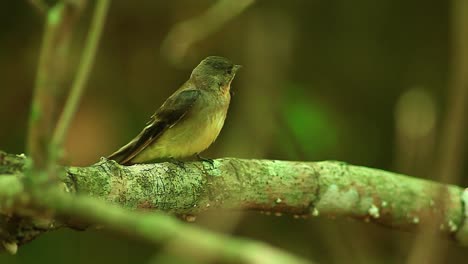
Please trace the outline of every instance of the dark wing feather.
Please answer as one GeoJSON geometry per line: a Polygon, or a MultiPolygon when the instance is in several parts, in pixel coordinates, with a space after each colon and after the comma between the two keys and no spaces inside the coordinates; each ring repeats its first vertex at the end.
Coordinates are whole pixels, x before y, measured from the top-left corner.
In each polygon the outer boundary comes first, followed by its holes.
{"type": "Polygon", "coordinates": [[[151,118],[149,125],[144,128],[137,137],[117,151],[109,156],[108,158],[116,161],[121,164],[129,164],[131,160],[163,133],[166,129],[171,127],[184,117],[199,97],[200,95],[200,90],[183,90],[174,94],[166,100],[166,101],[151,118]]]}

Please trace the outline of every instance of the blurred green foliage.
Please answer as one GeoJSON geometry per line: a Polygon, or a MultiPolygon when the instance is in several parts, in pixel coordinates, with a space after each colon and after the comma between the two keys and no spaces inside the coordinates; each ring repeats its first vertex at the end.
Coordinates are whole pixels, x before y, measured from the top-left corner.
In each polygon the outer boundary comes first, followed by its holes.
{"type": "Polygon", "coordinates": [[[285,149],[290,151],[288,155],[292,156],[300,154],[299,159],[307,159],[320,158],[320,155],[327,151],[332,151],[336,149],[338,144],[338,128],[334,125],[332,115],[318,100],[304,93],[305,88],[298,85],[288,85],[281,109],[280,108],[281,117],[285,122],[280,137],[284,139],[280,141],[285,149]],[[293,149],[296,145],[296,150],[293,149]]]}

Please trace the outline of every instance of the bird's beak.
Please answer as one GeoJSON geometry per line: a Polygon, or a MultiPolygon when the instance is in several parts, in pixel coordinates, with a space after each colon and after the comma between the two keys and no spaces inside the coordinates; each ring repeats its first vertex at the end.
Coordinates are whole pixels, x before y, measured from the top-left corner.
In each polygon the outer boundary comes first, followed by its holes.
{"type": "Polygon", "coordinates": [[[234,65],[233,68],[233,73],[235,74],[239,69],[243,67],[242,65],[234,65]]]}

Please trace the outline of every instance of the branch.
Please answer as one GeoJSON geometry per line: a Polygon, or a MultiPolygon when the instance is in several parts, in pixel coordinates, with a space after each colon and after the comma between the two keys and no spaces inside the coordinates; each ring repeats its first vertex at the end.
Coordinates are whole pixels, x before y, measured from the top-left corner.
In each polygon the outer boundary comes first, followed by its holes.
{"type": "Polygon", "coordinates": [[[44,2],[41,0],[29,0],[30,4],[41,14],[46,14],[48,9],[48,5],[44,2]]]}
{"type": "MultiPolygon", "coordinates": [[[[34,167],[39,170],[45,169],[48,164],[48,145],[52,128],[56,102],[56,97],[60,86],[63,82],[67,57],[68,57],[70,40],[73,30],[72,30],[82,6],[74,1],[64,1],[58,3],[47,11],[46,18],[45,28],[39,61],[29,121],[29,130],[27,144],[29,154],[34,161],[34,167]]],[[[33,1],[33,3],[41,3],[41,1],[33,1]]]]}
{"type": "Polygon", "coordinates": [[[83,53],[82,60],[67,100],[63,111],[58,121],[52,140],[52,144],[53,148],[61,150],[66,133],[79,102],[90,73],[95,56],[100,37],[109,5],[109,0],[98,0],[96,4],[93,18],[87,38],[83,53]]]}
{"type": "MultiPolygon", "coordinates": [[[[468,191],[454,185],[446,185],[380,170],[350,165],[337,161],[303,162],[264,160],[246,160],[231,158],[214,160],[214,166],[201,162],[186,162],[183,168],[171,163],[163,163],[122,166],[110,160],[103,159],[97,164],[87,167],[68,167],[64,181],[71,191],[90,195],[127,208],[155,209],[183,215],[193,215],[213,208],[251,210],[262,211],[278,215],[290,214],[296,217],[316,216],[349,217],[390,227],[414,232],[423,224],[438,216],[441,221],[438,226],[441,235],[468,246],[468,211],[464,206],[468,201],[468,191]],[[444,198],[440,200],[440,190],[444,190],[444,198]]],[[[8,173],[7,167],[21,168],[24,158],[7,155],[10,159],[16,159],[7,166],[0,166],[0,173],[8,173]]]]}
{"type": "Polygon", "coordinates": [[[199,16],[183,21],[173,26],[163,41],[161,49],[161,53],[165,56],[174,64],[179,64],[181,61],[187,54],[191,46],[217,31],[224,25],[242,12],[247,8],[254,3],[254,0],[239,0],[235,1],[229,0],[220,0],[204,13],[199,16]]]}
{"type": "Polygon", "coordinates": [[[74,216],[89,223],[99,224],[108,229],[142,238],[152,243],[159,244],[170,241],[177,241],[177,247],[169,247],[170,253],[183,254],[201,261],[207,258],[223,259],[223,263],[266,263],[279,264],[288,263],[297,264],[309,262],[262,243],[244,239],[234,238],[202,229],[196,226],[184,224],[170,216],[154,212],[150,214],[140,211],[131,211],[90,197],[65,195],[63,192],[48,192],[48,194],[35,197],[34,201],[40,208],[52,209],[59,215],[74,216]]]}
{"type": "MultiPolygon", "coordinates": [[[[436,180],[444,182],[456,182],[461,176],[461,170],[464,164],[465,157],[464,150],[468,119],[466,115],[468,108],[468,5],[468,1],[458,0],[452,1],[451,12],[451,49],[450,82],[447,90],[447,95],[446,108],[441,129],[438,147],[435,170],[436,180]]],[[[419,263],[432,263],[443,262],[440,257],[444,255],[445,249],[439,242],[433,232],[434,226],[429,224],[420,234],[414,242],[414,248],[408,258],[408,264],[419,263]]]]}
{"type": "Polygon", "coordinates": [[[205,259],[221,258],[224,263],[309,263],[309,262],[262,243],[244,239],[232,238],[226,235],[222,235],[193,226],[184,224],[169,216],[157,212],[130,211],[119,206],[91,197],[83,195],[70,195],[54,186],[45,190],[35,190],[31,193],[25,192],[19,173],[24,169],[24,157],[0,154],[0,174],[0,187],[0,239],[4,248],[12,253],[16,253],[17,247],[31,240],[41,233],[52,230],[62,226],[68,226],[74,228],[82,228],[88,225],[102,225],[108,229],[142,238],[151,243],[159,244],[164,242],[175,241],[179,246],[167,248],[174,253],[182,254],[177,250],[183,250],[183,254],[201,261],[205,259]]]}

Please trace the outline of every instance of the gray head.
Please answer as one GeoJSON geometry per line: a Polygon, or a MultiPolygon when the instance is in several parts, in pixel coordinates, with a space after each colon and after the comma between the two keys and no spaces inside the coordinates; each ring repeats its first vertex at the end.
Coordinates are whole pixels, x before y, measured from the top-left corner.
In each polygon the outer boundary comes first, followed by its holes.
{"type": "Polygon", "coordinates": [[[200,62],[200,64],[192,71],[191,78],[198,85],[200,89],[213,89],[218,90],[227,87],[233,79],[237,71],[241,66],[233,64],[230,60],[219,56],[209,56],[200,62]]]}

